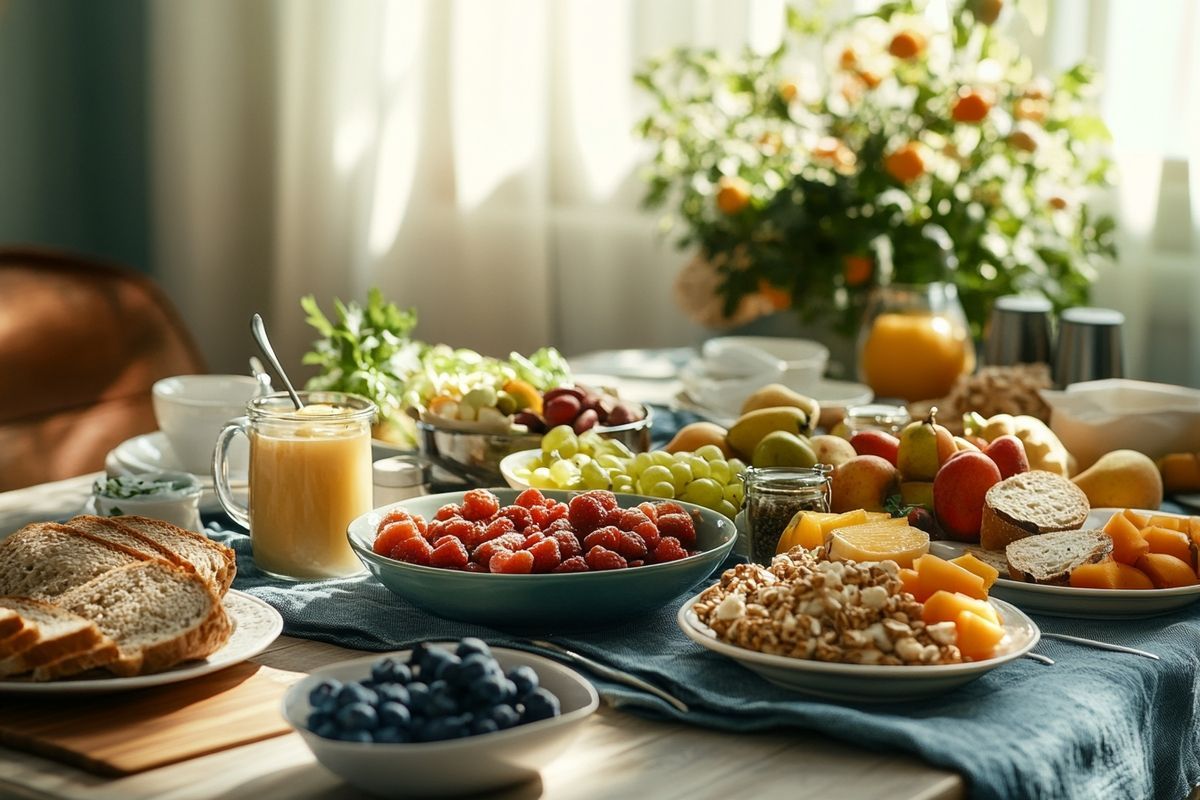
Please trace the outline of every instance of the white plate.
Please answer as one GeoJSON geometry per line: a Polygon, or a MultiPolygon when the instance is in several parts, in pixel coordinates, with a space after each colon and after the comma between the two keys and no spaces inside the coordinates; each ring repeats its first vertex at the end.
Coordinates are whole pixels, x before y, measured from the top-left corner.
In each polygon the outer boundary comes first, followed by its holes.
{"type": "Polygon", "coordinates": [[[228,642],[205,660],[186,662],[164,672],[125,678],[111,677],[43,682],[33,682],[17,680],[0,680],[0,693],[61,695],[68,694],[99,694],[126,691],[185,681],[238,664],[264,651],[282,633],[283,621],[278,611],[265,602],[251,595],[235,590],[229,590],[222,601],[233,625],[233,631],[228,642]]]}
{"type": "MultiPolygon", "coordinates": [[[[161,430],[128,439],[109,452],[105,460],[105,470],[110,477],[133,476],[162,471],[183,471],[165,435],[161,430]]],[[[224,512],[214,492],[212,474],[194,474],[204,490],[200,500],[200,512],[210,514],[224,512]]],[[[243,504],[247,503],[248,487],[246,461],[243,457],[240,469],[234,461],[230,468],[230,487],[236,499],[243,504]]]]}
{"type": "MultiPolygon", "coordinates": [[[[1088,589],[1027,583],[1002,577],[997,580],[991,590],[992,594],[1018,606],[1029,612],[1053,616],[1098,619],[1127,619],[1152,616],[1173,611],[1200,600],[1200,585],[1176,588],[1144,590],[1116,589],[1088,589]]],[[[950,558],[963,554],[968,546],[955,542],[937,541],[931,543],[930,550],[935,555],[950,558]]],[[[1123,510],[1112,508],[1092,509],[1083,527],[1091,529],[1101,529],[1112,515],[1123,510]]],[[[1142,515],[1183,516],[1157,511],[1140,511],[1142,515]]]]}
{"type": "MultiPolygon", "coordinates": [[[[857,383],[823,378],[817,383],[802,390],[796,389],[802,394],[817,400],[823,409],[830,408],[843,408],[870,403],[875,396],[868,386],[857,383]]],[[[696,401],[685,391],[680,391],[674,398],[673,402],[677,408],[688,411],[724,427],[730,427],[738,417],[729,409],[719,409],[706,406],[696,401]]]]}
{"type": "Polygon", "coordinates": [[[1006,633],[999,646],[1001,654],[982,661],[957,664],[918,666],[859,665],[818,661],[763,653],[729,644],[719,639],[713,631],[699,620],[692,608],[700,594],[686,601],[677,616],[678,625],[688,637],[707,649],[733,659],[770,682],[787,689],[824,698],[860,703],[905,701],[941,695],[1029,652],[1038,643],[1041,634],[1037,625],[1016,607],[993,598],[991,602],[1001,616],[1006,633]]]}

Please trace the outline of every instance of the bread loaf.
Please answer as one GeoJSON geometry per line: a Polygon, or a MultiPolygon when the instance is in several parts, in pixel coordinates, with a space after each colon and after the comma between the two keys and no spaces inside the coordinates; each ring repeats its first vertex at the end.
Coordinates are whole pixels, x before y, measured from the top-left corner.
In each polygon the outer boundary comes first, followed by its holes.
{"type": "Polygon", "coordinates": [[[1048,533],[1024,538],[1009,544],[1005,551],[1009,575],[1012,579],[1024,582],[1057,585],[1067,585],[1072,571],[1080,565],[1100,562],[1108,558],[1113,548],[1112,538],[1102,531],[1092,530],[1073,530],[1048,533]]]}
{"type": "Polygon", "coordinates": [[[980,532],[980,545],[987,550],[1003,551],[1010,543],[1025,537],[1057,531],[1079,529],[1085,524],[1090,508],[1086,495],[1068,479],[1046,471],[1037,470],[1015,475],[991,487],[986,494],[980,532]]]}

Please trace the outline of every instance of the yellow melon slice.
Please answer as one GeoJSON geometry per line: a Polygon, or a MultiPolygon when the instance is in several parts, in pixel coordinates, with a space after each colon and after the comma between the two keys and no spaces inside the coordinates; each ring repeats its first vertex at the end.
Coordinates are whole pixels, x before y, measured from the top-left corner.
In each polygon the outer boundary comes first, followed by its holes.
{"type": "Polygon", "coordinates": [[[832,560],[872,561],[893,560],[902,568],[911,568],[914,559],[927,553],[929,548],[929,537],[927,533],[907,525],[897,525],[885,522],[833,529],[825,554],[832,560]]]}

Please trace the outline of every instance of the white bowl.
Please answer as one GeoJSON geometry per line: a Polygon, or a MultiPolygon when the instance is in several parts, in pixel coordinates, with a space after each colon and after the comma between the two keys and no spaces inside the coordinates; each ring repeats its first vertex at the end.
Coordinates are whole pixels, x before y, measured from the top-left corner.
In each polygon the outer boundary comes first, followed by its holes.
{"type": "MultiPolygon", "coordinates": [[[[111,497],[93,488],[93,498],[95,513],[102,516],[137,515],[165,521],[187,530],[203,532],[199,510],[200,501],[203,491],[201,483],[190,473],[159,471],[132,476],[145,481],[178,481],[185,484],[184,488],[161,495],[123,498],[111,497]]],[[[101,487],[107,482],[106,478],[96,483],[101,487]]]]}
{"type": "Polygon", "coordinates": [[[1075,383],[1063,391],[1042,391],[1041,395],[1051,408],[1050,427],[1070,453],[1076,457],[1079,470],[1086,469],[1105,453],[1119,449],[1137,450],[1154,459],[1171,452],[1200,452],[1200,390],[1166,384],[1119,379],[1075,383]]]}
{"type": "Polygon", "coordinates": [[[501,473],[510,488],[517,489],[528,489],[531,484],[516,475],[517,470],[528,467],[541,456],[542,452],[540,448],[519,451],[511,454],[502,459],[499,465],[501,473]]]}
{"type": "MultiPolygon", "coordinates": [[[[228,420],[245,415],[247,402],[257,394],[259,384],[253,377],[239,375],[185,375],[161,379],[153,385],[152,394],[154,412],[160,428],[166,435],[183,469],[194,474],[210,474],[214,443],[221,429],[228,420]]],[[[230,468],[234,472],[245,471],[248,458],[245,441],[238,439],[231,453],[230,468]]]]}
{"type": "Polygon", "coordinates": [[[479,792],[530,780],[567,748],[578,733],[581,723],[598,708],[599,698],[591,684],[574,671],[544,657],[513,649],[493,647],[492,652],[506,672],[516,666],[528,665],[536,671],[540,684],[559,698],[562,713],[558,717],[522,725],[498,732],[447,741],[398,744],[357,743],[321,738],[307,729],[306,722],[311,709],[308,698],[311,691],[322,679],[361,680],[368,678],[371,664],[388,655],[407,662],[410,651],[377,654],[320,668],[290,688],[282,701],[282,715],[294,727],[321,764],[361,790],[382,796],[444,796],[479,792]]]}
{"type": "Polygon", "coordinates": [[[706,359],[718,358],[722,352],[752,347],[765,352],[784,363],[784,370],[779,382],[803,394],[824,375],[830,354],[828,348],[816,341],[796,338],[753,336],[727,336],[710,339],[702,346],[702,352],[706,359]]]}

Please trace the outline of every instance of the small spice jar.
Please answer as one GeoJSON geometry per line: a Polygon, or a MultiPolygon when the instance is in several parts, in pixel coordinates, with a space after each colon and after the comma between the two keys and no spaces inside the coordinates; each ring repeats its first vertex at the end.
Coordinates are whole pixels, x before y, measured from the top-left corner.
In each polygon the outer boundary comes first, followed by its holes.
{"type": "Polygon", "coordinates": [[[407,456],[394,456],[373,461],[373,502],[376,507],[430,494],[430,487],[431,468],[429,463],[417,457],[407,456]]]}
{"type": "Polygon", "coordinates": [[[844,420],[849,435],[868,430],[877,430],[897,435],[911,420],[908,410],[903,406],[884,404],[870,404],[859,406],[853,406],[846,409],[844,420]]]}
{"type": "Polygon", "coordinates": [[[817,465],[814,469],[791,468],[749,468],[742,474],[745,490],[745,502],[750,543],[750,558],[755,563],[769,565],[775,554],[780,537],[795,514],[800,511],[828,512],[829,506],[831,468],[826,465],[817,465]]]}

